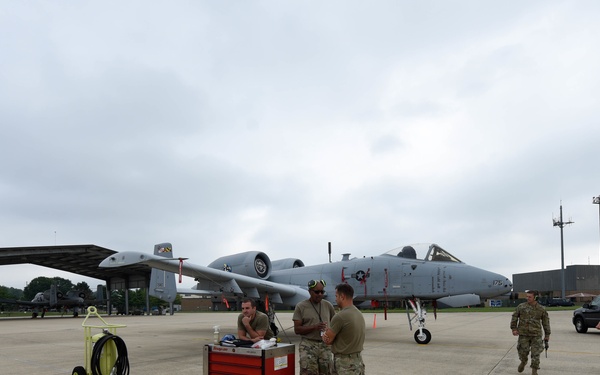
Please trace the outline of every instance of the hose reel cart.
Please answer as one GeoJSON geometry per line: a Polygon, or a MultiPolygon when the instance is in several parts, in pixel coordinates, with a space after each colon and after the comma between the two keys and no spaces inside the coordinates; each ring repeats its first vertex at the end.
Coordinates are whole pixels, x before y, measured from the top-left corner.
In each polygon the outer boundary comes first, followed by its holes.
{"type": "Polygon", "coordinates": [[[129,364],[126,345],[122,339],[116,335],[117,328],[127,327],[124,325],[120,325],[108,324],[98,313],[96,307],[90,306],[87,310],[87,314],[82,324],[84,330],[85,352],[85,367],[79,365],[73,369],[72,375],[129,375],[129,364]],[[91,316],[99,319],[103,324],[99,325],[89,324],[88,320],[91,316]],[[92,329],[99,329],[102,331],[94,335],[92,333],[92,329]]]}

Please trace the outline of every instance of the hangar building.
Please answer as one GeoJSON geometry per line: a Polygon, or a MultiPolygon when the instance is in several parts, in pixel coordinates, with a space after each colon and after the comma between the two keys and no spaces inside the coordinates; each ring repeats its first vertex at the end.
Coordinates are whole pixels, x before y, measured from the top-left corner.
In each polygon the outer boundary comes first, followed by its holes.
{"type": "MultiPolygon", "coordinates": [[[[513,274],[513,291],[517,293],[522,292],[529,289],[538,290],[541,295],[549,297],[560,297],[562,290],[562,271],[559,269],[555,270],[551,270],[517,274],[513,274]]],[[[586,293],[596,295],[600,295],[600,265],[572,265],[565,267],[565,291],[566,295],[572,295],[578,293],[586,293]]]]}

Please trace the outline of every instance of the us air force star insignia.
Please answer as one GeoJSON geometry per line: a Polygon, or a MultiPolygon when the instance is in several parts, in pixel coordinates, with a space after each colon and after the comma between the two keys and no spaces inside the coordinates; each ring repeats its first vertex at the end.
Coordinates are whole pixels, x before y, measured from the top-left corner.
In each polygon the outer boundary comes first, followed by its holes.
{"type": "Polygon", "coordinates": [[[355,280],[362,281],[366,276],[366,275],[364,271],[360,270],[356,273],[355,278],[357,279],[355,280]]]}
{"type": "Polygon", "coordinates": [[[226,264],[223,265],[223,270],[227,272],[232,272],[232,269],[230,265],[226,264]]]}

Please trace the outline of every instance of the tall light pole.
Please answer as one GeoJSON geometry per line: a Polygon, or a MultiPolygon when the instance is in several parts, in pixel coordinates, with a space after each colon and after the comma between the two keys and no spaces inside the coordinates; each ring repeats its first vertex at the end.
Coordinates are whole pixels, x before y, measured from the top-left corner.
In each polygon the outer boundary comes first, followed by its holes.
{"type": "MultiPolygon", "coordinates": [[[[599,210],[599,234],[600,232],[600,194],[599,196],[593,197],[593,199],[592,203],[594,204],[598,204],[599,210]]],[[[599,250],[599,265],[600,263],[600,248],[599,250]]]]}
{"type": "Polygon", "coordinates": [[[557,226],[560,228],[561,244],[561,280],[562,278],[561,287],[562,285],[561,294],[561,298],[565,298],[565,278],[564,255],[564,249],[563,230],[563,226],[574,223],[571,221],[563,222],[562,213],[562,202],[560,208],[560,220],[553,219],[553,226],[557,226]]]}

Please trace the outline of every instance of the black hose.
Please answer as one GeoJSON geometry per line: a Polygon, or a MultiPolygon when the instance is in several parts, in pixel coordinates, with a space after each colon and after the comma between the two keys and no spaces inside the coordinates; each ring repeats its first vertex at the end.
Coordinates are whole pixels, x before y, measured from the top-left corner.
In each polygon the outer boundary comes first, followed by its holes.
{"type": "Polygon", "coordinates": [[[116,369],[115,375],[129,375],[129,364],[127,348],[123,340],[119,337],[110,333],[107,333],[94,344],[91,359],[91,367],[93,375],[102,375],[100,367],[102,352],[105,344],[112,340],[116,346],[117,352],[117,358],[113,368],[116,369]]]}

